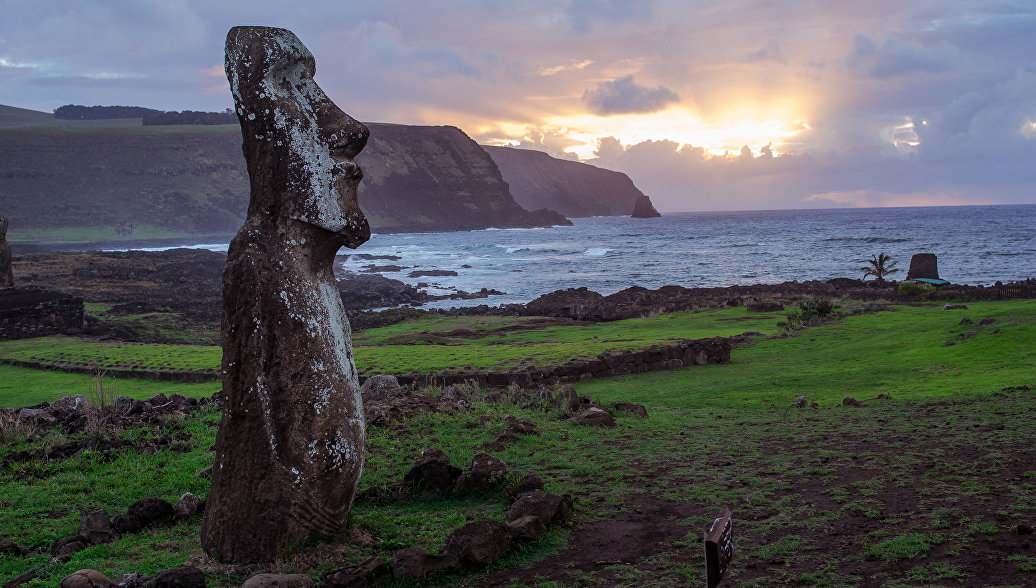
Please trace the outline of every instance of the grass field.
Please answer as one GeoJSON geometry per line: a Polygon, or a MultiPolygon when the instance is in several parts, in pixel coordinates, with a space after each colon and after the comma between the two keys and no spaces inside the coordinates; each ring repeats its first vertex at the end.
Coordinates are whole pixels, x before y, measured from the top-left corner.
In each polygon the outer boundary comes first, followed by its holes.
{"type": "MultiPolygon", "coordinates": [[[[855,316],[733,350],[731,363],[583,382],[576,389],[605,404],[622,399],[647,405],[647,420],[616,412],[619,426],[613,429],[584,428],[560,419],[561,411],[475,402],[471,410],[450,414],[428,414],[369,430],[366,465],[360,488],[397,481],[425,446],[441,447],[457,465],[466,466],[478,448],[501,432],[507,414],[532,419],[540,430],[492,453],[518,471],[539,474],[552,492],[572,492],[577,510],[575,523],[487,568],[427,579],[422,586],[664,586],[704,584],[700,537],[703,528],[723,506],[734,512],[736,553],[724,586],[1028,586],[1036,584],[1036,554],[1015,527],[1036,522],[1036,454],[1034,450],[1036,395],[1031,389],[1000,390],[1009,386],[1036,386],[1036,301],[970,304],[967,311],[946,311],[933,304],[855,316]],[[796,408],[791,401],[802,394],[818,408],[796,408]],[[847,395],[866,401],[862,407],[840,406],[847,395]]],[[[211,409],[163,425],[119,433],[135,440],[186,434],[187,447],[145,455],[132,451],[111,457],[89,452],[63,462],[23,461],[0,469],[0,535],[38,550],[75,531],[80,512],[99,506],[117,514],[145,495],[175,500],[186,490],[205,496],[208,482],[193,475],[210,462],[218,414],[211,409]]],[[[356,339],[369,349],[405,349],[411,365],[450,367],[444,348],[470,350],[472,358],[500,347],[503,359],[521,361],[525,352],[546,344],[557,353],[588,353],[605,340],[637,338],[641,342],[755,330],[773,333],[776,317],[748,325],[742,308],[728,311],[655,317],[626,325],[532,327],[527,320],[431,320],[368,331],[356,339]]],[[[499,518],[507,502],[492,494],[459,498],[432,498],[356,504],[349,534],[327,549],[306,549],[260,570],[313,573],[413,545],[435,552],[447,532],[471,518],[499,518]]],[[[62,564],[48,564],[48,554],[0,555],[0,580],[44,565],[36,586],[52,585],[75,569],[96,568],[113,577],[132,570],[147,573],[186,563],[205,568],[210,585],[236,586],[248,575],[210,562],[199,548],[197,518],[88,548],[62,564]]],[[[31,391],[32,399],[52,399],[73,376],[1,366],[0,382],[53,378],[31,391]]],[[[33,439],[9,429],[0,455],[65,442],[60,432],[33,439]]],[[[204,388],[167,384],[163,391],[200,395],[204,388]]]]}

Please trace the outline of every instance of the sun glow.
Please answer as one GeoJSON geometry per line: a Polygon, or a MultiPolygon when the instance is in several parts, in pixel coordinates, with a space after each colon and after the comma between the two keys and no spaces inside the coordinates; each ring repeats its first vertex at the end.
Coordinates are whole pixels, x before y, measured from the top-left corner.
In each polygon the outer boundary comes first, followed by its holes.
{"type": "MultiPolygon", "coordinates": [[[[603,117],[585,113],[547,117],[541,126],[541,131],[554,135],[563,135],[575,143],[565,150],[575,154],[582,160],[593,158],[599,139],[612,136],[627,146],[651,140],[666,140],[702,148],[711,156],[737,154],[746,144],[757,156],[768,144],[774,155],[780,155],[782,146],[786,140],[808,127],[794,117],[779,117],[758,119],[749,117],[738,109],[727,113],[716,121],[708,121],[689,109],[678,107],[655,113],[618,115],[603,117]],[[797,121],[790,124],[787,120],[797,121]]],[[[503,125],[501,130],[505,132],[517,130],[503,125]]]]}

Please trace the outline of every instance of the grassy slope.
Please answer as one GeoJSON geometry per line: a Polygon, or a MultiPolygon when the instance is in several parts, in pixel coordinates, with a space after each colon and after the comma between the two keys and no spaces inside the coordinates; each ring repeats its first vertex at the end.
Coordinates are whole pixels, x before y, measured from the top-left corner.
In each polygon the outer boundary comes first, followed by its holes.
{"type": "MultiPolygon", "coordinates": [[[[1034,301],[973,304],[964,313],[928,306],[855,317],[733,352],[733,363],[581,383],[578,389],[603,401],[621,399],[647,403],[652,416],[645,420],[618,414],[619,428],[606,430],[577,427],[534,409],[478,403],[467,413],[419,416],[392,428],[371,428],[362,488],[398,480],[423,447],[441,446],[458,465],[467,465],[479,445],[496,437],[507,414],[536,420],[541,434],[522,437],[497,455],[517,470],[541,475],[550,491],[574,493],[579,525],[652,515],[651,524],[672,528],[675,534],[657,545],[648,560],[606,565],[540,565],[539,560],[580,536],[556,533],[481,573],[433,578],[427,585],[484,585],[486,575],[533,564],[531,572],[515,571],[525,586],[619,585],[666,586],[702,583],[699,531],[721,505],[735,511],[737,553],[728,577],[737,585],[861,585],[974,584],[1031,585],[1036,560],[1001,547],[1014,537],[1013,525],[1036,517],[1036,479],[1031,442],[1036,398],[1023,391],[988,397],[1003,385],[1034,384],[1034,301]],[[888,390],[893,398],[856,409],[831,406],[845,396],[871,398],[888,390]],[[790,399],[801,394],[822,404],[818,410],[791,408],[790,399]],[[992,326],[958,327],[961,317],[998,319],[992,326]],[[951,347],[942,344],[971,329],[978,334],[951,347]]],[[[192,475],[210,461],[217,414],[210,411],[159,430],[126,433],[140,436],[186,432],[192,437],[189,453],[126,454],[109,463],[90,453],[61,464],[28,463],[0,471],[0,496],[9,515],[0,520],[0,535],[37,548],[75,531],[79,513],[95,506],[118,512],[145,495],[175,500],[185,490],[204,496],[208,484],[192,475]]],[[[506,503],[497,495],[356,505],[353,530],[374,535],[375,543],[343,540],[327,554],[301,554],[269,566],[270,570],[315,572],[413,544],[435,552],[447,532],[471,517],[499,517],[506,503]]],[[[49,585],[74,570],[92,566],[114,577],[129,570],[149,573],[188,561],[205,562],[198,543],[198,518],[84,550],[67,563],[47,568],[38,586],[49,585]]],[[[0,579],[46,563],[46,554],[22,558],[0,555],[0,579]]],[[[239,585],[244,578],[229,569],[208,565],[210,585],[239,585]]],[[[399,326],[371,337],[405,335],[399,326]]],[[[421,327],[448,331],[459,327],[445,323],[421,327]]],[[[43,438],[28,445],[57,444],[61,439],[43,438]]]]}

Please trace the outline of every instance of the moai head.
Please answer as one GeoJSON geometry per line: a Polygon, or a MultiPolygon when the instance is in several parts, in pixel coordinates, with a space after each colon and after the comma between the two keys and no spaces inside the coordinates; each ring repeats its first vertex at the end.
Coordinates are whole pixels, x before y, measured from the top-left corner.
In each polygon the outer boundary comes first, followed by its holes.
{"type": "Polygon", "coordinates": [[[5,216],[0,216],[0,241],[5,240],[9,225],[9,219],[5,216]]]}
{"type": "Polygon", "coordinates": [[[292,32],[285,29],[249,26],[231,28],[226,41],[225,66],[244,138],[243,148],[252,185],[248,216],[267,215],[276,223],[296,221],[315,226],[332,234],[337,244],[355,248],[370,238],[369,225],[357,202],[357,186],[362,176],[361,168],[352,160],[365,146],[370,131],[334,104],[314,81],[315,61],[311,53],[292,32]]]}

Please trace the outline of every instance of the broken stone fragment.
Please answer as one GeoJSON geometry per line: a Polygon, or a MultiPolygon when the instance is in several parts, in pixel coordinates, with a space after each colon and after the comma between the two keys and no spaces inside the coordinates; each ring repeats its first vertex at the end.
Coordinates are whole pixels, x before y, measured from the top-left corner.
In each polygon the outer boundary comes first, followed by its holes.
{"type": "Polygon", "coordinates": [[[107,588],[113,585],[110,579],[104,574],[99,571],[91,569],[83,569],[72,573],[61,580],[60,584],[60,588],[107,588]]]}
{"type": "Polygon", "coordinates": [[[597,407],[592,407],[585,411],[568,419],[570,421],[582,425],[595,426],[612,427],[617,424],[611,414],[605,410],[597,407]]]}
{"type": "Polygon", "coordinates": [[[439,553],[453,555],[463,564],[477,566],[484,566],[498,559],[505,554],[510,547],[513,539],[513,531],[508,525],[500,521],[488,520],[483,520],[466,524],[448,534],[444,541],[439,553]]]}
{"type": "Polygon", "coordinates": [[[180,519],[188,518],[203,511],[205,501],[190,492],[186,492],[173,506],[173,510],[176,517],[180,519]]]}
{"type": "Polygon", "coordinates": [[[572,497],[568,494],[558,495],[539,490],[521,494],[517,501],[505,510],[505,517],[512,522],[527,516],[535,516],[541,519],[548,528],[554,525],[563,525],[569,518],[573,508],[572,497]]]}
{"type": "Polygon", "coordinates": [[[498,488],[508,481],[508,469],[507,464],[498,458],[482,453],[478,453],[473,457],[470,469],[457,479],[454,488],[454,492],[459,493],[469,492],[474,493],[486,492],[498,488]]]}
{"type": "Polygon", "coordinates": [[[387,583],[391,576],[391,568],[377,556],[371,556],[359,564],[343,567],[324,573],[323,580],[323,588],[363,588],[381,586],[387,583]]]}
{"type": "Polygon", "coordinates": [[[392,557],[389,564],[394,579],[398,580],[409,579],[418,579],[435,572],[445,569],[454,569],[460,566],[457,556],[449,554],[435,555],[429,554],[416,547],[409,547],[397,551],[392,557]]]}
{"type": "Polygon", "coordinates": [[[107,511],[101,509],[97,509],[81,516],[79,528],[79,535],[92,544],[97,544],[108,543],[114,539],[114,533],[111,520],[107,511]]]}
{"type": "Polygon", "coordinates": [[[510,522],[508,526],[512,529],[515,538],[525,541],[535,541],[544,535],[547,530],[545,523],[538,516],[528,515],[510,522]]]}
{"type": "Polygon", "coordinates": [[[641,404],[637,404],[629,402],[621,401],[615,403],[613,406],[614,410],[619,411],[627,412],[635,416],[647,418],[648,414],[646,407],[641,404]]]}
{"type": "Polygon", "coordinates": [[[424,449],[414,465],[404,474],[404,484],[411,487],[420,492],[440,493],[452,490],[457,479],[462,473],[461,468],[452,465],[448,456],[437,448],[424,449]]]}
{"type": "Polygon", "coordinates": [[[529,474],[524,476],[513,486],[507,490],[507,494],[512,500],[516,500],[519,496],[525,493],[543,489],[544,483],[539,477],[534,474],[529,474]]]}
{"type": "Polygon", "coordinates": [[[240,588],[312,588],[315,583],[310,577],[299,574],[259,574],[248,579],[240,588]]]}
{"type": "Polygon", "coordinates": [[[513,432],[521,434],[537,434],[537,431],[535,423],[527,419],[520,419],[513,416],[509,416],[504,419],[505,425],[513,432]]]}
{"type": "Polygon", "coordinates": [[[206,588],[206,582],[202,570],[191,566],[182,566],[159,572],[155,575],[150,584],[150,588],[206,588]]]}

